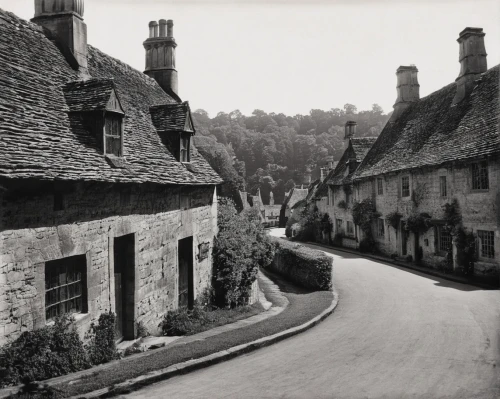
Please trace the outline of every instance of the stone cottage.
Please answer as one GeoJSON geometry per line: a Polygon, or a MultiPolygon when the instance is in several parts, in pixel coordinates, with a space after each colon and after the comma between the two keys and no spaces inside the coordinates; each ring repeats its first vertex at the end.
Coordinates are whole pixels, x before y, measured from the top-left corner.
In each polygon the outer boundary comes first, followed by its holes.
{"type": "Polygon", "coordinates": [[[303,188],[303,186],[300,188],[296,187],[292,188],[289,192],[285,193],[285,198],[280,210],[279,227],[286,227],[287,221],[291,217],[293,213],[292,208],[300,201],[305,200],[309,192],[308,188],[303,188]]]}
{"type": "Polygon", "coordinates": [[[82,335],[101,313],[111,310],[117,314],[117,336],[127,339],[135,339],[139,323],[154,333],[165,312],[180,306],[191,306],[196,297],[210,285],[212,269],[211,254],[214,236],[217,230],[217,206],[216,187],[222,181],[190,142],[195,131],[188,104],[179,99],[172,20],[150,23],[149,37],[144,43],[146,51],[146,72],[142,73],[86,44],[87,28],[83,20],[83,0],[66,1],[36,0],[34,20],[28,22],[0,9],[0,345],[16,338],[21,332],[45,326],[62,313],[73,313],[82,335]]]}
{"type": "Polygon", "coordinates": [[[385,253],[420,261],[438,268],[451,254],[453,268],[457,269],[457,245],[447,228],[443,205],[457,203],[457,211],[465,231],[473,233],[476,238],[477,256],[474,273],[497,280],[500,264],[500,188],[499,85],[499,66],[488,69],[484,41],[485,34],[481,28],[466,28],[458,35],[460,72],[456,81],[423,98],[419,97],[418,69],[414,66],[403,66],[397,69],[397,98],[393,115],[355,173],[354,199],[373,198],[380,216],[373,226],[379,249],[385,253]],[[420,232],[408,231],[408,219],[426,218],[428,228],[420,232]],[[393,215],[400,216],[399,223],[393,215]],[[388,222],[391,214],[393,223],[388,222]]]}

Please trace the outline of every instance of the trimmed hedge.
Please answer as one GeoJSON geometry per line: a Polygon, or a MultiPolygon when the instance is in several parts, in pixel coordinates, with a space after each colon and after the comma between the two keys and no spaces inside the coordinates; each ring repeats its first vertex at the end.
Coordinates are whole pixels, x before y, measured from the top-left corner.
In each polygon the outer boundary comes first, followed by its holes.
{"type": "Polygon", "coordinates": [[[324,252],[312,249],[299,244],[279,239],[274,239],[276,246],[276,250],[274,259],[269,269],[304,287],[316,290],[328,291],[332,289],[333,258],[326,255],[324,252]]]}

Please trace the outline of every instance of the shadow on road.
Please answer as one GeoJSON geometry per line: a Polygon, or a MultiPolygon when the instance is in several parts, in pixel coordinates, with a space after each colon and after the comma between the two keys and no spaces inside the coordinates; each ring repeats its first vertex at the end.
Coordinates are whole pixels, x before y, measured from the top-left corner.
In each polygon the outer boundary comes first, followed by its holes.
{"type": "Polygon", "coordinates": [[[314,290],[310,290],[299,286],[294,283],[287,280],[282,276],[278,274],[272,272],[268,270],[263,270],[263,273],[273,281],[279,288],[281,292],[296,294],[302,295],[303,294],[308,294],[315,291],[314,290]]]}

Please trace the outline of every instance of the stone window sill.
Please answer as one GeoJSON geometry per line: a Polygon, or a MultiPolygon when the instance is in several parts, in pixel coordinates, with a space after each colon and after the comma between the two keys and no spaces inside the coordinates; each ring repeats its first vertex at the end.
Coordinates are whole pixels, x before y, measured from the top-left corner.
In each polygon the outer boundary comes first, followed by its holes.
{"type": "MultiPolygon", "coordinates": [[[[77,326],[83,323],[87,320],[90,319],[90,314],[88,313],[77,313],[72,315],[75,320],[75,323],[77,326]]],[[[54,320],[50,320],[52,321],[46,322],[46,326],[51,326],[55,325],[55,321],[54,320]]]]}

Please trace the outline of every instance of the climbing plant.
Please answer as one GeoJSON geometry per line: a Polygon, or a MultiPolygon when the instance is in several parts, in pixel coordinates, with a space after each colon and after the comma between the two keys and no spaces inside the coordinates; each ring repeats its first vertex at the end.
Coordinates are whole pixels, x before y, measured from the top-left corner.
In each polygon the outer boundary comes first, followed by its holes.
{"type": "Polygon", "coordinates": [[[346,201],[344,200],[340,200],[342,201],[339,201],[337,205],[340,209],[344,209],[344,210],[348,208],[346,201]]]}
{"type": "Polygon", "coordinates": [[[405,229],[414,233],[423,233],[428,230],[431,226],[431,216],[425,213],[416,214],[418,213],[412,213],[407,219],[405,225],[405,229]]]}
{"type": "Polygon", "coordinates": [[[381,215],[376,210],[374,202],[371,198],[366,198],[360,202],[356,202],[353,204],[352,211],[353,219],[354,223],[360,227],[364,234],[364,236],[360,243],[360,251],[365,252],[376,252],[376,243],[373,237],[372,226],[373,221],[381,215]]]}
{"type": "Polygon", "coordinates": [[[386,215],[386,220],[388,221],[389,225],[393,227],[395,229],[397,229],[399,225],[399,223],[402,217],[402,215],[396,211],[392,212],[390,212],[390,213],[386,215]]]}

